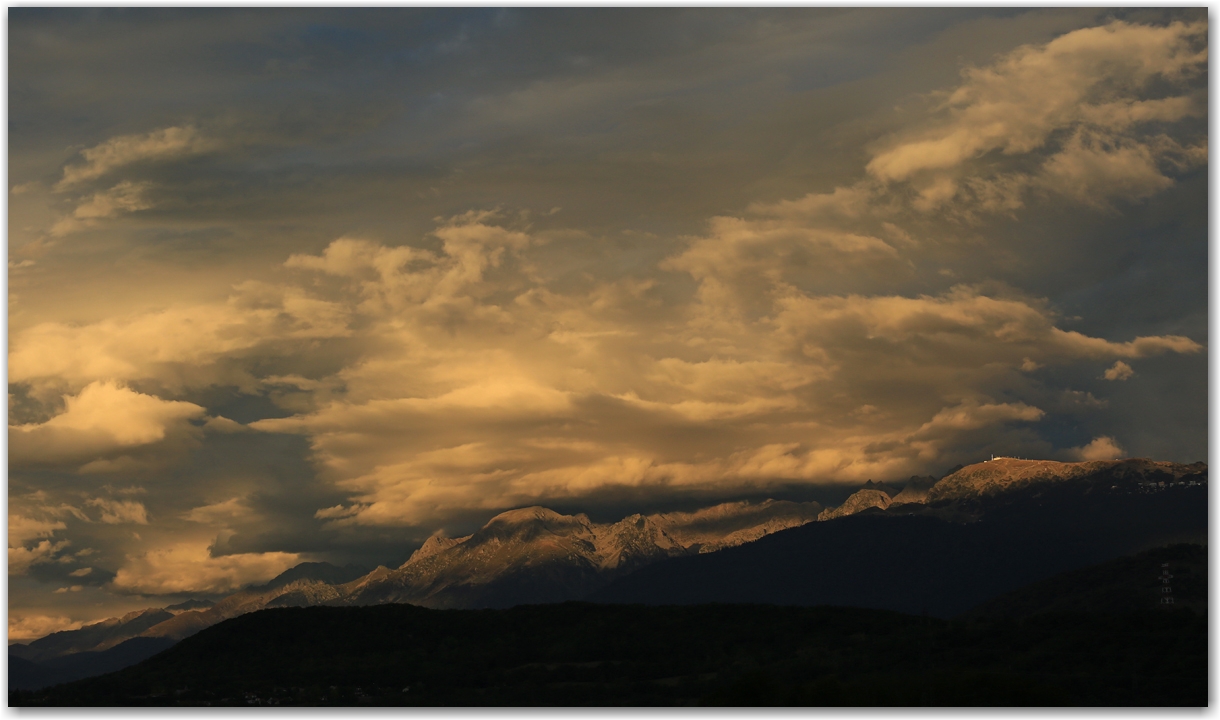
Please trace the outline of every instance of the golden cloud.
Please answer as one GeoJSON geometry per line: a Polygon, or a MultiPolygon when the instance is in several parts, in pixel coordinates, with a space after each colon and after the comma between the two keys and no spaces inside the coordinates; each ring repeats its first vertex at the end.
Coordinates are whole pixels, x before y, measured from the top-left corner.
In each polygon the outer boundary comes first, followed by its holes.
{"type": "Polygon", "coordinates": [[[293,553],[248,553],[219,556],[212,556],[206,543],[176,543],[137,555],[127,557],[110,585],[119,592],[146,594],[163,594],[193,592],[229,592],[251,583],[264,582],[302,561],[301,555],[293,553]]]}

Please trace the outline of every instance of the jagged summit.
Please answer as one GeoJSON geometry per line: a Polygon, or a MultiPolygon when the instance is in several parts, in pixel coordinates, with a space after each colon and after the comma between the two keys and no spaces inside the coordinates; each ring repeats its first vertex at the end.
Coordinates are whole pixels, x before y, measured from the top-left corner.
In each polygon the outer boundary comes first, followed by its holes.
{"type": "Polygon", "coordinates": [[[469,536],[458,538],[451,538],[444,536],[443,531],[439,530],[425,540],[422,546],[413,553],[404,564],[403,566],[414,562],[418,562],[432,556],[469,539],[469,536]]]}
{"type": "Polygon", "coordinates": [[[581,514],[573,516],[564,515],[547,508],[538,506],[509,510],[496,516],[471,536],[464,544],[471,542],[476,544],[490,540],[527,542],[535,538],[546,536],[589,536],[591,524],[587,516],[581,514]]]}
{"type": "Polygon", "coordinates": [[[887,509],[892,503],[890,495],[885,492],[874,487],[866,487],[853,494],[840,507],[824,510],[817,516],[820,522],[858,513],[872,508],[887,509]]]}

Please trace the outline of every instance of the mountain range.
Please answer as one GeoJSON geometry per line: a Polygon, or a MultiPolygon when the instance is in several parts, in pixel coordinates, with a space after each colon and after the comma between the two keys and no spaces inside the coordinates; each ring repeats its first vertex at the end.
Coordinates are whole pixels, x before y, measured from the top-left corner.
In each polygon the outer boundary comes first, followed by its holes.
{"type": "MultiPolygon", "coordinates": [[[[71,654],[99,654],[134,638],[176,642],[224,620],[265,608],[328,605],[362,605],[403,602],[430,607],[507,607],[518,604],[559,602],[579,598],[640,567],[670,557],[712,552],[815,520],[822,507],[819,503],[768,500],[760,502],[730,502],[694,511],[630,516],[614,523],[594,523],[585,515],[566,516],[538,506],[501,512],[474,534],[453,539],[434,534],[398,568],[379,567],[371,571],[354,566],[339,567],[323,562],[301,563],[263,585],[244,589],[217,601],[191,600],[164,608],[150,608],[69,631],[58,632],[25,644],[10,644],[9,657],[49,668],[71,654]]],[[[42,677],[32,669],[25,676],[42,677]]],[[[111,667],[104,657],[99,666],[111,667]]]]}
{"type": "Polygon", "coordinates": [[[142,611],[10,647],[10,657],[45,667],[73,654],[105,652],[135,638],[173,643],[225,620],[265,608],[405,603],[434,608],[498,608],[581,599],[652,604],[719,602],[855,605],[950,617],[986,599],[1054,574],[1162,544],[1206,535],[1206,464],[1187,465],[1139,459],[1069,463],[1002,458],[956,469],[943,478],[913,476],[900,488],[870,481],[837,507],[777,500],[726,503],[692,512],[635,514],[613,523],[595,523],[583,514],[566,515],[538,506],[501,512],[473,534],[455,539],[434,534],[398,568],[340,568],[323,562],[298,565],[264,585],[241,590],[210,605],[202,600],[142,611]]]}

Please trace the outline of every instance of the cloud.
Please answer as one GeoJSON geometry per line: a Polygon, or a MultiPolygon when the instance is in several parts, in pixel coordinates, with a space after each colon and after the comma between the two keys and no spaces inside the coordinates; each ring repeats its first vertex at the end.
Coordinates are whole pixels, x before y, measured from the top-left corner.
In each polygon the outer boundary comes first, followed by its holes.
{"type": "Polygon", "coordinates": [[[1162,191],[1173,185],[1173,180],[1161,173],[1159,159],[1153,147],[1140,143],[1094,136],[1084,133],[1077,133],[1065,145],[1062,151],[1049,158],[1042,168],[1041,185],[1060,194],[1071,197],[1084,204],[1100,204],[1100,198],[1117,197],[1128,200],[1140,200],[1162,191]]]}
{"type": "Polygon", "coordinates": [[[987,403],[967,402],[942,410],[914,434],[919,438],[938,434],[947,431],[974,430],[1009,421],[1038,421],[1046,414],[1041,409],[1021,403],[987,403]]]}
{"type": "Polygon", "coordinates": [[[8,519],[8,539],[9,547],[19,546],[30,540],[51,537],[55,531],[65,529],[66,525],[62,521],[54,520],[40,520],[18,514],[10,513],[8,519]]]}
{"type": "Polygon", "coordinates": [[[119,501],[101,498],[94,498],[85,502],[87,506],[97,507],[101,509],[100,522],[107,524],[135,524],[148,525],[146,508],[142,503],[134,501],[119,501]]]}
{"type": "Polygon", "coordinates": [[[1099,436],[1083,447],[1070,448],[1066,453],[1069,458],[1078,461],[1111,460],[1125,457],[1125,451],[1111,436],[1099,436]]]}
{"type": "Polygon", "coordinates": [[[8,571],[10,575],[18,575],[25,574],[32,565],[54,561],[71,543],[67,540],[56,542],[49,540],[42,540],[31,547],[19,546],[15,547],[10,544],[8,551],[8,571]]]}
{"type": "MultiPolygon", "coordinates": [[[[482,286],[487,263],[475,260],[463,294],[439,293],[446,303],[460,299],[462,322],[440,324],[427,308],[444,276],[462,273],[460,253],[432,254],[352,239],[337,239],[319,256],[292,256],[287,265],[353,281],[353,341],[366,351],[329,381],[292,381],[297,391],[326,393],[327,401],[294,416],[253,421],[251,430],[306,435],[322,478],[350,496],[348,502],[315,509],[315,518],[334,526],[414,524],[468,510],[579,496],[602,487],[735,489],[781,481],[821,482],[916,472],[991,441],[1009,447],[1028,441],[1020,428],[1045,417],[1046,411],[1027,402],[995,402],[992,394],[1019,373],[1091,359],[1199,352],[1201,345],[1181,336],[1151,336],[1120,343],[1060,329],[1045,301],[961,284],[937,296],[807,294],[773,244],[761,244],[751,280],[739,281],[750,260],[733,260],[740,236],[715,231],[666,261],[667,270],[683,270],[700,281],[700,291],[677,311],[640,304],[640,293],[609,293],[606,286],[560,295],[521,273],[529,258],[482,286]],[[703,291],[713,281],[735,289],[727,296],[703,291]],[[324,389],[332,383],[345,387],[341,396],[324,389]]],[[[862,190],[824,194],[754,208],[762,223],[837,223],[868,214],[869,193],[862,190]]],[[[496,238],[505,234],[481,228],[466,230],[469,237],[496,238]]]]}
{"type": "Polygon", "coordinates": [[[1159,167],[1181,153],[1179,146],[1163,136],[1141,137],[1142,128],[1203,116],[1205,102],[1184,85],[1201,75],[1207,62],[1206,22],[1173,22],[1163,27],[1114,21],[1104,26],[1073,30],[1043,45],[1023,45],[987,66],[964,69],[962,85],[943,95],[927,126],[903,132],[877,149],[866,167],[869,175],[884,182],[911,182],[918,194],[917,207],[928,212],[945,204],[965,189],[973,188],[977,200],[993,209],[1018,207],[1023,187],[1039,186],[1094,205],[1110,195],[1135,200],[1167,188],[1173,182],[1159,167]],[[1034,153],[1049,154],[1042,166],[1021,170],[1009,160],[1034,153]],[[1158,83],[1181,94],[1158,98],[1158,83]]]}
{"type": "Polygon", "coordinates": [[[321,256],[291,255],[284,267],[320,272],[357,281],[362,300],[361,309],[367,312],[404,311],[438,320],[458,318],[465,320],[468,314],[494,310],[477,302],[477,296],[491,293],[497,285],[487,279],[488,271],[501,267],[506,256],[524,249],[534,241],[528,233],[492,224],[498,213],[492,211],[471,211],[448,219],[431,233],[441,241],[441,253],[406,246],[390,248],[365,240],[341,237],[329,244],[321,256]]]}
{"type": "Polygon", "coordinates": [[[959,285],[938,296],[796,296],[780,300],[775,324],[793,346],[798,344],[804,354],[831,357],[849,351],[855,361],[871,364],[886,363],[893,353],[912,352],[906,362],[934,364],[943,367],[1003,362],[1027,371],[1049,361],[1098,357],[1140,357],[1167,352],[1196,353],[1203,347],[1183,336],[1139,337],[1130,342],[1118,343],[1054,327],[1055,317],[1037,302],[1015,297],[992,297],[971,286],[959,285]]]}
{"type": "Polygon", "coordinates": [[[137,555],[127,557],[110,585],[119,592],[151,595],[194,592],[209,593],[229,592],[252,583],[264,582],[302,561],[300,554],[277,552],[212,556],[206,543],[175,543],[137,555]]]}
{"type": "Polygon", "coordinates": [[[685,250],[662,261],[661,269],[687,273],[699,282],[699,298],[708,314],[741,317],[740,313],[766,313],[773,298],[812,283],[823,282],[850,273],[857,275],[880,269],[893,273],[900,258],[899,250],[878,235],[898,231],[902,240],[909,242],[909,237],[895,225],[883,222],[884,214],[866,187],[838,188],[831,193],[811,194],[798,200],[750,206],[750,215],[742,218],[724,216],[711,218],[706,236],[691,238],[685,250]],[[871,221],[877,226],[863,231],[862,215],[878,216],[871,221]]]}
{"type": "Polygon", "coordinates": [[[201,153],[213,147],[215,143],[201,135],[194,127],[182,126],[158,129],[142,135],[137,134],[114,137],[98,145],[80,151],[86,163],[66,166],[63,171],[63,177],[54,187],[60,192],[79,183],[101,177],[121,167],[141,162],[161,161],[201,153]]]}
{"type": "Polygon", "coordinates": [[[98,220],[113,218],[117,216],[154,207],[145,195],[152,185],[147,182],[136,183],[128,181],[123,181],[107,191],[96,193],[76,207],[72,215],[57,222],[50,230],[51,236],[62,236],[95,225],[98,220]]]}
{"type": "Polygon", "coordinates": [[[253,511],[242,497],[235,497],[224,501],[194,508],[182,516],[187,521],[198,523],[216,525],[226,525],[233,522],[254,517],[253,511]]]}
{"type": "MultiPolygon", "coordinates": [[[[58,531],[65,530],[67,526],[63,521],[33,518],[10,507],[8,519],[8,571],[11,576],[25,574],[32,565],[54,561],[71,543],[67,540],[55,540],[53,536],[58,531]]],[[[39,508],[44,514],[55,509],[39,508]]]]}
{"type": "Polygon", "coordinates": [[[13,613],[9,615],[8,636],[10,642],[26,642],[40,638],[52,633],[78,629],[86,623],[79,621],[73,621],[69,617],[57,615],[13,613]]]}
{"type": "Polygon", "coordinates": [[[1120,361],[1116,361],[1114,365],[1107,369],[1103,374],[1104,379],[1114,381],[1124,381],[1134,376],[1135,372],[1127,363],[1120,361]]]}
{"type": "Polygon", "coordinates": [[[304,288],[275,286],[256,282],[241,283],[224,303],[185,305],[82,325],[41,322],[14,334],[9,359],[10,381],[57,386],[65,382],[77,388],[90,383],[155,378],[170,386],[220,383],[250,385],[253,379],[236,371],[225,377],[222,368],[210,374],[198,371],[221,359],[260,347],[349,335],[346,308],[311,296],[304,288]],[[183,365],[194,367],[184,374],[183,365]]]}
{"type": "Polygon", "coordinates": [[[1171,352],[1183,354],[1193,354],[1201,351],[1204,346],[1186,337],[1174,335],[1138,337],[1128,342],[1118,343],[1099,338],[1089,337],[1074,331],[1063,331],[1055,328],[1051,331],[1054,345],[1064,352],[1080,357],[1100,357],[1113,356],[1131,358],[1141,358],[1171,352]]]}
{"type": "Polygon", "coordinates": [[[43,463],[75,463],[95,459],[112,453],[163,441],[169,434],[191,432],[187,421],[204,415],[204,408],[188,402],[166,400],[136,392],[115,382],[96,381],[83,388],[78,395],[64,397],[65,411],[43,423],[10,426],[10,457],[14,464],[43,463]]]}

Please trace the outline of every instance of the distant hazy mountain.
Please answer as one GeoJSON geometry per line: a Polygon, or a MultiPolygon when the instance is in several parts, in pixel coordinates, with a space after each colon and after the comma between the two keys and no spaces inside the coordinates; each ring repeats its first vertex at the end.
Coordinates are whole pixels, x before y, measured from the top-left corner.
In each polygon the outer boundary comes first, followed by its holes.
{"type": "Polygon", "coordinates": [[[29,690],[113,672],[142,661],[174,645],[176,641],[164,638],[135,637],[124,641],[106,650],[72,653],[37,663],[9,654],[9,688],[29,690]]]}
{"type": "Polygon", "coordinates": [[[369,572],[369,568],[352,565],[340,567],[324,562],[305,562],[297,565],[285,571],[267,583],[253,590],[272,590],[276,588],[283,587],[300,580],[313,581],[320,581],[328,584],[337,585],[349,582],[365,575],[369,572]]]}
{"type": "Polygon", "coordinates": [[[343,579],[350,577],[354,571],[348,568],[341,568],[325,563],[304,563],[285,572],[267,584],[234,593],[204,609],[182,612],[139,633],[143,637],[155,637],[179,640],[228,618],[269,607],[300,606],[315,605],[339,598],[342,592],[323,578],[343,579]]]}
{"type": "Polygon", "coordinates": [[[88,651],[100,651],[108,649],[142,633],[159,624],[175,617],[172,613],[162,609],[152,608],[129,613],[119,618],[112,618],[74,630],[57,632],[26,644],[15,643],[9,646],[9,655],[36,662],[45,661],[61,656],[88,651]]]}

